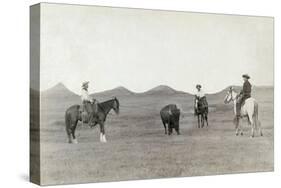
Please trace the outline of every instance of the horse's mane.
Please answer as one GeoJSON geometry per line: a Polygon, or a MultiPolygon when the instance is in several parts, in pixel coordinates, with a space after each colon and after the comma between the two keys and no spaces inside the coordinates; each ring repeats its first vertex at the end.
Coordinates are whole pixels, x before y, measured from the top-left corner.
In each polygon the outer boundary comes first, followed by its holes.
{"type": "Polygon", "coordinates": [[[116,100],[116,101],[118,104],[119,106],[119,102],[117,98],[113,98],[115,99],[112,99],[98,103],[98,105],[105,105],[109,103],[111,103],[111,102],[116,100]]]}
{"type": "Polygon", "coordinates": [[[104,108],[108,106],[110,102],[111,103],[114,101],[116,101],[119,109],[119,101],[115,96],[115,98],[105,101],[98,103],[98,107],[102,109],[104,111],[106,110],[104,108]]]}
{"type": "Polygon", "coordinates": [[[232,88],[231,86],[230,91],[232,91],[236,93],[238,93],[236,89],[233,87],[232,88]]]}

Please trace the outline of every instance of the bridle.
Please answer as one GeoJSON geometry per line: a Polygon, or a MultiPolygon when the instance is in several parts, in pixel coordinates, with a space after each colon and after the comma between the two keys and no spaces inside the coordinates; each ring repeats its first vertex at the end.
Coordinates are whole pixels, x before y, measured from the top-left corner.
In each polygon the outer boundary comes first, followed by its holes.
{"type": "Polygon", "coordinates": [[[119,113],[119,102],[117,98],[115,96],[114,99],[113,99],[116,106],[114,106],[114,110],[118,115],[119,113]]]}
{"type": "Polygon", "coordinates": [[[227,96],[226,97],[225,103],[230,103],[228,102],[233,101],[237,98],[233,96],[233,88],[231,87],[228,92],[227,96]],[[228,101],[229,96],[230,94],[230,98],[228,101]]]}

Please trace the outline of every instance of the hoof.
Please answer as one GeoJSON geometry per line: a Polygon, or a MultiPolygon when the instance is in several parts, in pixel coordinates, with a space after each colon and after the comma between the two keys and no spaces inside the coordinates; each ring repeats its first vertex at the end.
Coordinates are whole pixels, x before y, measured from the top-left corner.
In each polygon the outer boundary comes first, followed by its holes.
{"type": "Polygon", "coordinates": [[[103,142],[106,143],[107,141],[106,137],[105,136],[104,134],[103,137],[103,142]]]}
{"type": "Polygon", "coordinates": [[[243,132],[241,132],[240,135],[243,136],[243,132]]]}
{"type": "Polygon", "coordinates": [[[73,139],[72,143],[74,144],[78,144],[78,143],[77,139],[73,139]]]}
{"type": "Polygon", "coordinates": [[[237,133],[234,135],[238,136],[240,134],[237,133]]]}
{"type": "Polygon", "coordinates": [[[102,143],[106,143],[107,141],[105,135],[101,134],[100,137],[100,142],[102,143]]]}

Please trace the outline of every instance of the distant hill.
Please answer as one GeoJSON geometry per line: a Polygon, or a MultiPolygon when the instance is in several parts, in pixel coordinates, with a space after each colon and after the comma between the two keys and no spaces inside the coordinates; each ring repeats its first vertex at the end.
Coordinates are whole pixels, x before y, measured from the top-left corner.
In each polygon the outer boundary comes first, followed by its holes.
{"type": "Polygon", "coordinates": [[[60,83],[56,84],[58,85],[53,86],[53,87],[41,92],[41,95],[44,99],[44,97],[49,99],[51,98],[60,99],[67,98],[71,98],[78,97],[78,95],[74,93],[64,86],[64,84],[60,83]]]}
{"type": "MultiPolygon", "coordinates": [[[[166,95],[174,95],[183,94],[187,97],[192,95],[190,94],[182,91],[178,91],[166,85],[160,85],[158,86],[153,88],[145,92],[141,93],[135,93],[122,86],[109,90],[92,94],[91,95],[91,96],[96,97],[106,98],[128,96],[133,96],[166,95]]],[[[51,99],[70,99],[80,100],[80,96],[71,91],[67,88],[62,83],[58,83],[58,84],[51,88],[41,92],[41,96],[44,98],[51,99]]],[[[224,98],[225,95],[229,88],[230,87],[227,87],[219,92],[211,94],[207,94],[208,99],[215,98],[224,98]]],[[[260,92],[263,92],[269,90],[273,90],[273,86],[253,86],[253,94],[260,92]]],[[[239,93],[242,87],[240,86],[233,86],[236,91],[239,93]]]]}
{"type": "Polygon", "coordinates": [[[107,90],[105,91],[92,94],[90,95],[95,97],[98,96],[110,97],[114,97],[127,96],[134,95],[135,93],[129,90],[124,87],[121,86],[110,90],[107,90]]]}
{"type": "Polygon", "coordinates": [[[163,94],[167,95],[178,94],[185,94],[185,92],[179,91],[176,90],[168,86],[164,85],[160,85],[158,86],[153,88],[141,94],[154,95],[163,95],[163,94]]]}

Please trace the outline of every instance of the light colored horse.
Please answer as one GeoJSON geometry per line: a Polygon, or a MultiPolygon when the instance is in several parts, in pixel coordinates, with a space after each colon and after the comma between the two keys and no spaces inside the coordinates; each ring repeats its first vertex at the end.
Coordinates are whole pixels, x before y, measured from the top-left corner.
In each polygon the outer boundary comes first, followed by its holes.
{"type": "MultiPolygon", "coordinates": [[[[241,108],[241,113],[240,113],[242,117],[247,117],[249,125],[251,126],[251,137],[254,137],[254,130],[257,129],[259,130],[259,133],[262,137],[263,135],[261,128],[261,124],[258,118],[258,104],[257,102],[253,97],[246,99],[244,104],[241,108]]],[[[239,95],[233,88],[234,87],[230,87],[228,92],[224,99],[224,103],[227,104],[231,102],[232,100],[234,107],[234,113],[236,117],[237,112],[236,105],[238,101],[239,95]]],[[[239,119],[237,119],[236,126],[236,135],[239,135],[239,131],[242,136],[243,134],[243,132],[241,123],[239,123],[239,119]]]]}

